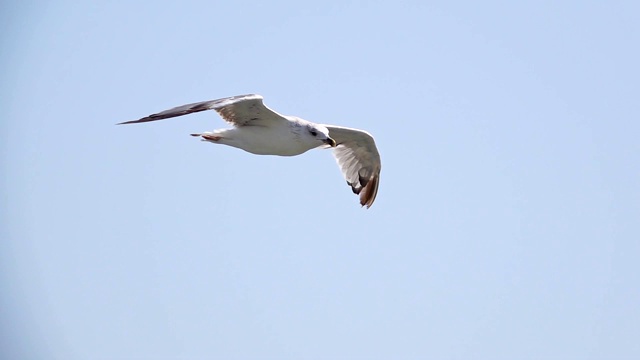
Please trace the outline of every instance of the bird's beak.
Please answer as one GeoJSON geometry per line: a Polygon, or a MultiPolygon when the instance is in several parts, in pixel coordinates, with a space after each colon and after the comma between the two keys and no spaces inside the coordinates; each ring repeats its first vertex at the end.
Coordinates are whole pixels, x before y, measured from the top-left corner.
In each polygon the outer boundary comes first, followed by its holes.
{"type": "Polygon", "coordinates": [[[337,145],[334,139],[333,139],[329,137],[325,140],[326,144],[327,144],[331,146],[332,147],[336,147],[337,145]]]}

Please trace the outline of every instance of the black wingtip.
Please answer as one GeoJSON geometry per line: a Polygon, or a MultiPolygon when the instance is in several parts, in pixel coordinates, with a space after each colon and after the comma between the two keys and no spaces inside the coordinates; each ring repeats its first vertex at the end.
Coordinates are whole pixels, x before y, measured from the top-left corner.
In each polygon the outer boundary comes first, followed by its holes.
{"type": "Polygon", "coordinates": [[[151,116],[137,120],[135,120],[127,121],[115,124],[116,125],[132,124],[137,123],[147,122],[155,120],[151,116]]]}
{"type": "Polygon", "coordinates": [[[126,121],[124,122],[114,124],[117,125],[121,125],[133,123],[137,122],[135,121],[126,121]]]}

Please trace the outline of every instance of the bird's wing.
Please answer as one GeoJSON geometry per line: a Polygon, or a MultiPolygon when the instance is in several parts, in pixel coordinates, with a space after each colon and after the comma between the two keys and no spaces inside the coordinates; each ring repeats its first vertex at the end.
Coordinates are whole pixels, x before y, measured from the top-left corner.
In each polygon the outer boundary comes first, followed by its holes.
{"type": "Polygon", "coordinates": [[[377,195],[381,168],[381,163],[379,154],[373,138],[369,133],[361,130],[329,125],[325,125],[329,132],[329,136],[336,141],[337,145],[334,149],[334,155],[341,170],[348,184],[354,193],[359,195],[360,199],[360,204],[369,208],[373,203],[377,195]]]}
{"type": "Polygon", "coordinates": [[[139,123],[166,119],[180,116],[207,110],[216,110],[225,121],[237,127],[252,125],[261,125],[268,122],[288,121],[285,117],[270,109],[263,104],[263,96],[253,94],[249,95],[242,95],[219,99],[188,104],[180,106],[154,114],[148,116],[137,120],[128,121],[117,124],[124,124],[139,123]]]}

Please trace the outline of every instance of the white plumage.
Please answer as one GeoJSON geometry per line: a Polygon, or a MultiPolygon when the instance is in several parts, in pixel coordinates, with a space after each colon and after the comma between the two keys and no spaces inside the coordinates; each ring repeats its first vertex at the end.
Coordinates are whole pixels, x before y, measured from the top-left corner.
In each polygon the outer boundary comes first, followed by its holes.
{"type": "Polygon", "coordinates": [[[140,123],[165,119],[207,110],[216,110],[224,120],[231,124],[232,128],[218,130],[190,135],[201,137],[204,141],[236,147],[254,154],[265,155],[293,156],[301,154],[313,148],[330,146],[346,180],[354,193],[359,195],[361,205],[369,208],[373,203],[377,195],[381,165],[379,154],[372,136],[367,131],[331,125],[316,124],[294,116],[283,116],[263,105],[263,96],[252,94],[231,97],[183,105],[136,120],[119,123],[122,124],[140,123]]]}

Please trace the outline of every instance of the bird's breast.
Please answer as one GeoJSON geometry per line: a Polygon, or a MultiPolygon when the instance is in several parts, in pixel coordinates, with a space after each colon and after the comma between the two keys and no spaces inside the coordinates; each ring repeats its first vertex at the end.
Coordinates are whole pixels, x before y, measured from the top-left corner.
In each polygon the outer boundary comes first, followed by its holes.
{"type": "Polygon", "coordinates": [[[284,127],[278,127],[274,128],[258,126],[248,126],[235,129],[233,136],[236,144],[228,143],[232,146],[235,146],[253,154],[264,155],[293,156],[299,155],[315,147],[315,144],[310,144],[303,142],[297,134],[284,127]]]}

